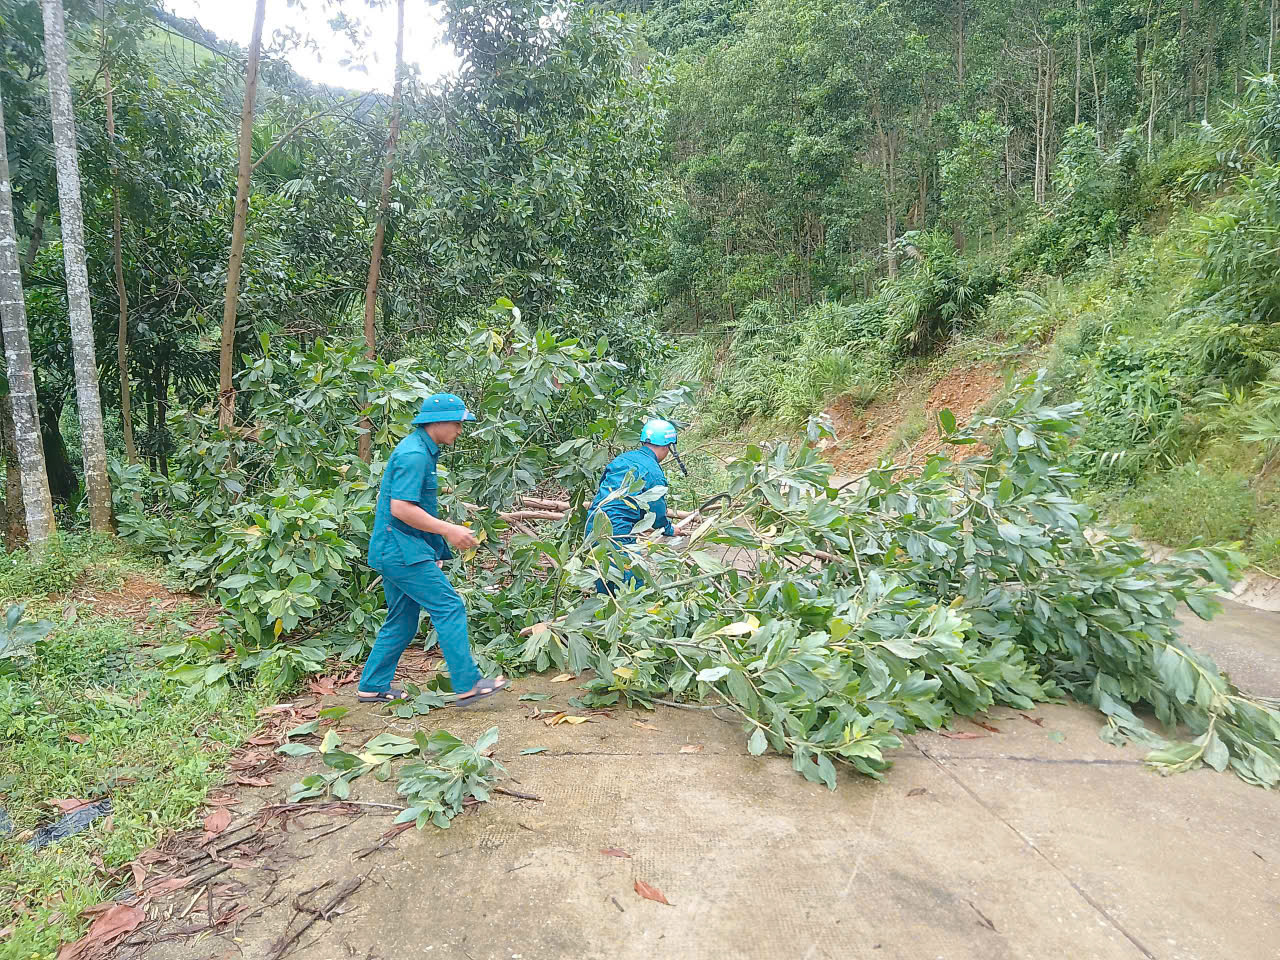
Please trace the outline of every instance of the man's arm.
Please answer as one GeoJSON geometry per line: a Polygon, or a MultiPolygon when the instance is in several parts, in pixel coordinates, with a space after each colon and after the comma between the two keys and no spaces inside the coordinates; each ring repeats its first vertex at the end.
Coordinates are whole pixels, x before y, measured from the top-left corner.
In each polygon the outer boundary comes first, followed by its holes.
{"type": "Polygon", "coordinates": [[[458,549],[471,549],[478,546],[478,541],[468,528],[437,518],[412,501],[397,499],[390,499],[390,512],[392,516],[414,528],[429,533],[440,535],[452,546],[458,549]]]}
{"type": "MultiPolygon", "coordinates": [[[[660,531],[666,536],[674,536],[674,529],[668,517],[666,498],[666,493],[662,497],[650,504],[650,508],[655,515],[654,529],[660,531]]],[[[655,476],[651,478],[651,487],[660,485],[668,486],[665,475],[659,470],[655,476]]]]}

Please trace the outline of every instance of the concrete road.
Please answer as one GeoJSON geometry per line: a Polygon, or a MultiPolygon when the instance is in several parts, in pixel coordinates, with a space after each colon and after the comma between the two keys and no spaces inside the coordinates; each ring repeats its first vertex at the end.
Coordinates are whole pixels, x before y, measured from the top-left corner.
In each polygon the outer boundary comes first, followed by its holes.
{"type": "MultiPolygon", "coordinates": [[[[224,874],[220,896],[265,908],[222,936],[183,936],[149,949],[155,960],[268,958],[280,933],[301,923],[294,896],[322,881],[367,876],[342,915],[316,922],[285,956],[290,960],[445,958],[464,960],[557,960],[563,958],[767,960],[1014,960],[1275,960],[1280,957],[1280,796],[1206,770],[1162,779],[1141,764],[1141,748],[1115,748],[1098,740],[1099,715],[1079,705],[1048,706],[1028,715],[1001,708],[985,719],[998,733],[964,721],[957,728],[978,738],[915,735],[883,784],[843,772],[835,794],[798,778],[785,757],[749,757],[740,728],[703,711],[619,711],[596,722],[550,727],[528,715],[534,707],[563,706],[576,687],[531,677],[516,689],[556,694],[553,700],[532,705],[507,694],[488,711],[434,713],[418,723],[473,739],[493,723],[501,728],[498,754],[514,778],[509,787],[541,796],[541,803],[497,797],[444,830],[410,831],[364,859],[353,859],[391,824],[380,809],[327,837],[318,835],[350,818],[315,816],[281,836],[275,852],[224,874]],[[638,897],[636,880],[661,890],[670,906],[638,897]]],[[[1256,693],[1280,695],[1280,616],[1234,608],[1214,625],[1189,624],[1187,630],[1256,693]]],[[[414,730],[359,707],[345,718],[343,737],[352,746],[383,730],[414,730]]],[[[355,799],[395,803],[391,784],[357,781],[355,799]]],[[[283,794],[270,788],[246,792],[239,815],[283,794]]],[[[303,757],[277,779],[281,788],[319,763],[303,757]]],[[[160,932],[190,925],[200,907],[183,921],[171,920],[160,932]]]]}

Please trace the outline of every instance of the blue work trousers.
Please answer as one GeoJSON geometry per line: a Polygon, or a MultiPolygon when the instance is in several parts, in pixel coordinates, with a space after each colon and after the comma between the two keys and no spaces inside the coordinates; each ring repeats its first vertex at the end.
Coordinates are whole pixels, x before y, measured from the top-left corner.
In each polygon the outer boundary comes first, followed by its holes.
{"type": "Polygon", "coordinates": [[[461,598],[435,562],[428,561],[409,565],[387,563],[381,571],[388,610],[387,618],[379,631],[363,672],[359,689],[367,693],[382,692],[390,689],[398,661],[417,633],[421,611],[425,610],[435,628],[454,691],[464,692],[473,688],[481,678],[470,649],[465,607],[461,598]]]}
{"type": "MultiPolygon", "coordinates": [[[[630,557],[618,547],[634,545],[637,539],[633,536],[619,536],[610,538],[609,544],[610,566],[621,574],[623,582],[630,587],[644,586],[645,581],[643,576],[630,566],[630,557]]],[[[617,585],[600,578],[594,583],[598,594],[616,597],[617,585]]]]}

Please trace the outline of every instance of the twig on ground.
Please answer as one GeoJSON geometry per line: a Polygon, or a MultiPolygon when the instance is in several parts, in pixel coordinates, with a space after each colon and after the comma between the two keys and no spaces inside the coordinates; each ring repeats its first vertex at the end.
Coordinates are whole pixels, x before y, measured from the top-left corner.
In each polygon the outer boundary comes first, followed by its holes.
{"type": "Polygon", "coordinates": [[[502,787],[494,787],[492,792],[519,799],[530,800],[542,802],[542,798],[535,795],[512,790],[502,787]]]}
{"type": "MultiPolygon", "coordinates": [[[[330,920],[336,908],[360,887],[366,878],[362,875],[351,879],[322,907],[318,909],[303,907],[300,902],[301,894],[294,901],[295,911],[310,913],[310,918],[295,932],[277,944],[270,954],[270,960],[280,960],[285,954],[318,919],[330,920]]],[[[322,887],[333,881],[326,881],[322,887]]]]}

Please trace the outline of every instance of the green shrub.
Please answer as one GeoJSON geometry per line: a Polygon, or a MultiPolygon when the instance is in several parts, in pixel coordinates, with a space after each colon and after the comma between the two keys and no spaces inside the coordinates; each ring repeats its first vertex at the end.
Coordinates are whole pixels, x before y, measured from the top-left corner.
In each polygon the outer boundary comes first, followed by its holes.
{"type": "Polygon", "coordinates": [[[1125,503],[1125,508],[1137,524],[1143,536],[1175,548],[1185,547],[1198,539],[1206,543],[1243,541],[1248,537],[1257,515],[1256,501],[1247,476],[1237,470],[1218,470],[1189,462],[1148,478],[1125,503]]]}

